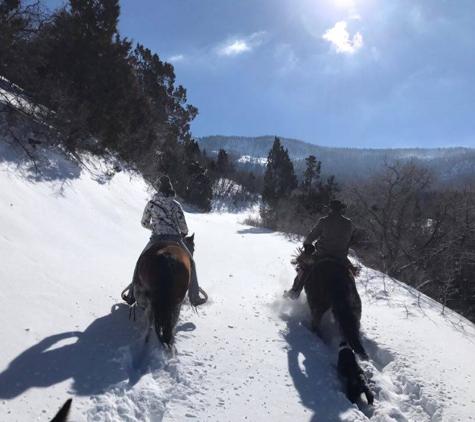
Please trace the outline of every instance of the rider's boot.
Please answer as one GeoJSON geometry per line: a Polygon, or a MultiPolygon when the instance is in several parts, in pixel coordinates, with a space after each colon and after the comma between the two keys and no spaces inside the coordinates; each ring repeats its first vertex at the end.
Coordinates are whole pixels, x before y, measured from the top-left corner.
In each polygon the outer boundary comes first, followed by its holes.
{"type": "Polygon", "coordinates": [[[197,297],[199,298],[190,299],[192,306],[196,307],[203,304],[208,300],[205,298],[197,297]]]}

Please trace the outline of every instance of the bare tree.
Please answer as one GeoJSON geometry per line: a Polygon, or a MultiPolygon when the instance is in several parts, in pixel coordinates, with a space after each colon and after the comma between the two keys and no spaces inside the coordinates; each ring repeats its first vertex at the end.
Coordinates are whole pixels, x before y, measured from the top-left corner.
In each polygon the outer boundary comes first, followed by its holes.
{"type": "Polygon", "coordinates": [[[403,266],[412,261],[413,257],[413,237],[411,233],[420,230],[424,223],[424,219],[420,211],[420,201],[423,193],[430,187],[433,177],[428,169],[417,166],[411,162],[404,164],[397,163],[393,165],[385,162],[385,171],[363,185],[354,185],[352,191],[355,207],[358,211],[360,224],[369,235],[369,240],[378,251],[385,272],[391,275],[397,275],[403,266]]]}

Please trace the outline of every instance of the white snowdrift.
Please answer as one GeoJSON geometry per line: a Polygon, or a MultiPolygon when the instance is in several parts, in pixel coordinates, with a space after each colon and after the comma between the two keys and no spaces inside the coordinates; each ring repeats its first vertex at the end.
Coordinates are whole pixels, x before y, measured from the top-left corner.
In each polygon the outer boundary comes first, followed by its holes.
{"type": "MultiPolygon", "coordinates": [[[[239,224],[240,215],[187,213],[188,224],[196,236],[196,259],[200,283],[211,299],[194,313],[186,302],[176,334],[176,353],[172,356],[164,354],[155,338],[147,347],[142,346],[146,325],[139,310],[136,323],[128,319],[128,308],[119,302],[119,293],[130,280],[135,261],[150,234],[139,225],[142,211],[149,194],[143,181],[122,172],[109,179],[101,177],[101,163],[82,173],[62,162],[65,177],[33,182],[10,156],[10,152],[0,146],[0,228],[2,328],[2,346],[0,350],[0,420],[5,422],[39,420],[48,422],[67,397],[74,397],[72,421],[241,421],[471,421],[475,414],[475,329],[472,323],[449,311],[441,315],[441,305],[366,267],[357,282],[363,302],[362,335],[371,360],[361,363],[377,396],[374,407],[352,405],[346,398],[336,371],[337,351],[334,338],[324,343],[306,328],[309,318],[304,296],[295,302],[281,299],[282,291],[290,287],[294,274],[289,261],[296,244],[280,234],[239,224]]],[[[329,336],[336,331],[328,321],[329,336]]]]}

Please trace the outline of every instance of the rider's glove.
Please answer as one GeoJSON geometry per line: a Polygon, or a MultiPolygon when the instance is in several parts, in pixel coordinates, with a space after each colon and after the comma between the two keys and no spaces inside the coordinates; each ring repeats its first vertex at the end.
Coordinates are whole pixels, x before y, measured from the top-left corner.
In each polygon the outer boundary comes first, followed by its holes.
{"type": "Polygon", "coordinates": [[[313,244],[305,244],[303,245],[304,251],[304,253],[308,255],[312,255],[315,251],[315,246],[314,248],[313,244]]]}
{"type": "Polygon", "coordinates": [[[286,291],[285,290],[283,297],[285,298],[289,298],[293,300],[298,299],[300,295],[300,292],[296,291],[291,289],[292,290],[286,291]]]}

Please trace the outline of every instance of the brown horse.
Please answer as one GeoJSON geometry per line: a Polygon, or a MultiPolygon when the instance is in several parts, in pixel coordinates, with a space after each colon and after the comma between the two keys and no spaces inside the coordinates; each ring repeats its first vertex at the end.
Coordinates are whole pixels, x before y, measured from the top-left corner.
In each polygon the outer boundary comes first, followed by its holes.
{"type": "Polygon", "coordinates": [[[340,333],[343,338],[360,357],[367,358],[367,354],[361,343],[360,336],[361,300],[356,288],[354,275],[351,270],[341,263],[339,260],[330,258],[323,258],[316,263],[306,280],[304,286],[312,316],[312,327],[318,334],[320,321],[324,313],[331,308],[335,319],[339,327],[340,333]]]}
{"type": "MultiPolygon", "coordinates": [[[[173,330],[179,317],[181,306],[190,284],[191,268],[191,263],[187,252],[176,243],[171,241],[163,241],[152,244],[141,256],[138,263],[138,276],[134,285],[134,293],[138,306],[145,310],[150,324],[150,331],[153,325],[159,340],[164,346],[171,347],[173,340],[173,330]]],[[[194,235],[184,239],[186,245],[192,254],[194,251],[194,235]]]]}

